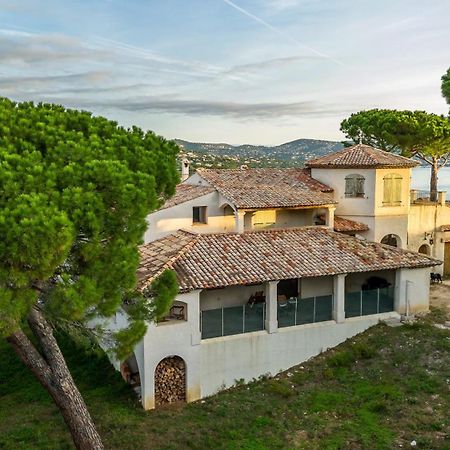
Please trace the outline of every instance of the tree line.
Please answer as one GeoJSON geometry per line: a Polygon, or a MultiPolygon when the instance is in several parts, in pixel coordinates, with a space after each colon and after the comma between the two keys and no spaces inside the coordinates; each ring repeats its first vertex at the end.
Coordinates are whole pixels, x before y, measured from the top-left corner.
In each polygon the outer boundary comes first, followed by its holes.
{"type": "MultiPolygon", "coordinates": [[[[348,139],[376,147],[389,152],[395,152],[407,157],[414,157],[431,166],[430,187],[430,201],[437,201],[438,191],[438,172],[440,168],[446,165],[450,157],[450,113],[446,116],[433,114],[423,111],[417,111],[381,109],[373,109],[352,114],[341,123],[341,129],[348,139]]],[[[442,77],[441,92],[448,105],[450,105],[450,67],[442,77]]]]}

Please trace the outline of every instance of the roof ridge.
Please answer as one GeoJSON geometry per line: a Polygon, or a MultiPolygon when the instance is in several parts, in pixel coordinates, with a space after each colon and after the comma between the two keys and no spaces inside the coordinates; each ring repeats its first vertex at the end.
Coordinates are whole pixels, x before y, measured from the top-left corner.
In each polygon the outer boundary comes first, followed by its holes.
{"type": "Polygon", "coordinates": [[[315,166],[318,167],[322,166],[339,168],[363,167],[387,167],[391,168],[412,167],[420,163],[410,158],[380,149],[366,144],[359,143],[336,152],[330,153],[310,160],[306,162],[306,166],[310,168],[315,166]]]}

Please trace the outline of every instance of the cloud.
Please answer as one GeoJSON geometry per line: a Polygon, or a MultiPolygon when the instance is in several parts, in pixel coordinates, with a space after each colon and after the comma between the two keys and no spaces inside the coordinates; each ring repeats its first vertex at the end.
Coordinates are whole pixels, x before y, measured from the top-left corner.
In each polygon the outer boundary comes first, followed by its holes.
{"type": "Polygon", "coordinates": [[[300,2],[300,0],[266,0],[266,5],[269,9],[277,11],[284,11],[284,10],[293,8],[299,6],[300,2]]]}
{"type": "Polygon", "coordinates": [[[101,37],[97,37],[90,43],[62,34],[39,34],[9,29],[0,29],[0,63],[8,64],[12,67],[21,68],[25,66],[32,66],[33,71],[37,68],[45,68],[45,72],[62,70],[65,72],[73,70],[78,71],[80,66],[96,66],[109,67],[116,72],[123,72],[123,68],[134,66],[141,71],[147,71],[167,73],[185,78],[211,79],[226,78],[232,81],[246,82],[248,80],[227,72],[226,68],[216,65],[204,63],[196,60],[183,60],[172,58],[135,46],[101,37]]]}
{"type": "Polygon", "coordinates": [[[229,69],[229,73],[240,73],[255,72],[268,69],[279,69],[284,66],[290,66],[302,62],[321,61],[322,59],[317,56],[313,55],[300,55],[296,56],[292,56],[272,58],[264,60],[252,62],[245,64],[236,65],[229,69]]]}
{"type": "Polygon", "coordinates": [[[16,30],[0,30],[0,62],[5,63],[24,65],[29,64],[37,64],[58,63],[70,61],[79,61],[87,59],[94,60],[111,56],[111,52],[100,49],[91,48],[83,44],[77,40],[60,34],[51,34],[41,35],[15,31],[16,30]]]}
{"type": "Polygon", "coordinates": [[[334,58],[307,45],[292,37],[280,29],[270,24],[261,18],[253,14],[247,10],[239,6],[231,0],[222,0],[227,4],[249,18],[256,22],[260,24],[274,33],[286,39],[290,42],[303,49],[313,53],[318,56],[331,61],[339,65],[343,65],[342,62],[334,58]]]}
{"type": "MultiPolygon", "coordinates": [[[[144,96],[140,97],[115,99],[107,98],[100,99],[84,98],[61,98],[61,103],[67,106],[95,109],[113,109],[131,112],[163,113],[188,115],[229,117],[249,120],[270,119],[285,117],[316,117],[333,116],[352,111],[352,107],[345,111],[342,105],[329,105],[316,102],[304,101],[286,103],[276,102],[244,103],[240,102],[176,98],[168,96],[144,96]]],[[[50,101],[44,96],[39,96],[34,101],[50,101]]]]}

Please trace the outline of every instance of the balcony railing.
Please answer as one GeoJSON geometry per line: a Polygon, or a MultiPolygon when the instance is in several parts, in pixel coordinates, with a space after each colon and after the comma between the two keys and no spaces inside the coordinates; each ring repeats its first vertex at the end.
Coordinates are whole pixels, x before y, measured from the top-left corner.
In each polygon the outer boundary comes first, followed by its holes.
{"type": "Polygon", "coordinates": [[[265,303],[257,303],[251,306],[246,305],[201,311],[201,333],[202,339],[246,333],[256,331],[264,330],[265,310],[265,303]]]}
{"type": "Polygon", "coordinates": [[[387,287],[378,289],[361,291],[346,293],[345,298],[345,317],[355,317],[381,313],[394,311],[394,287],[387,287]]]}
{"type": "Polygon", "coordinates": [[[332,320],[333,303],[333,299],[332,295],[307,298],[291,298],[283,302],[278,302],[278,327],[286,327],[332,320]]]}

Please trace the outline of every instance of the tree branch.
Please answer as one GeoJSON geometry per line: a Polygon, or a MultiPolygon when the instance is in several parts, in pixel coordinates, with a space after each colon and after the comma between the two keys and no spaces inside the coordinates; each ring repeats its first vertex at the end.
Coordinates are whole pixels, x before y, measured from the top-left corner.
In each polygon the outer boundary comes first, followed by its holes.
{"type": "Polygon", "coordinates": [[[413,156],[415,156],[420,159],[431,165],[433,165],[433,161],[428,159],[423,155],[421,153],[417,153],[413,156]]]}
{"type": "Polygon", "coordinates": [[[450,157],[450,154],[442,158],[442,162],[439,165],[440,168],[446,165],[446,164],[450,157]]]}

